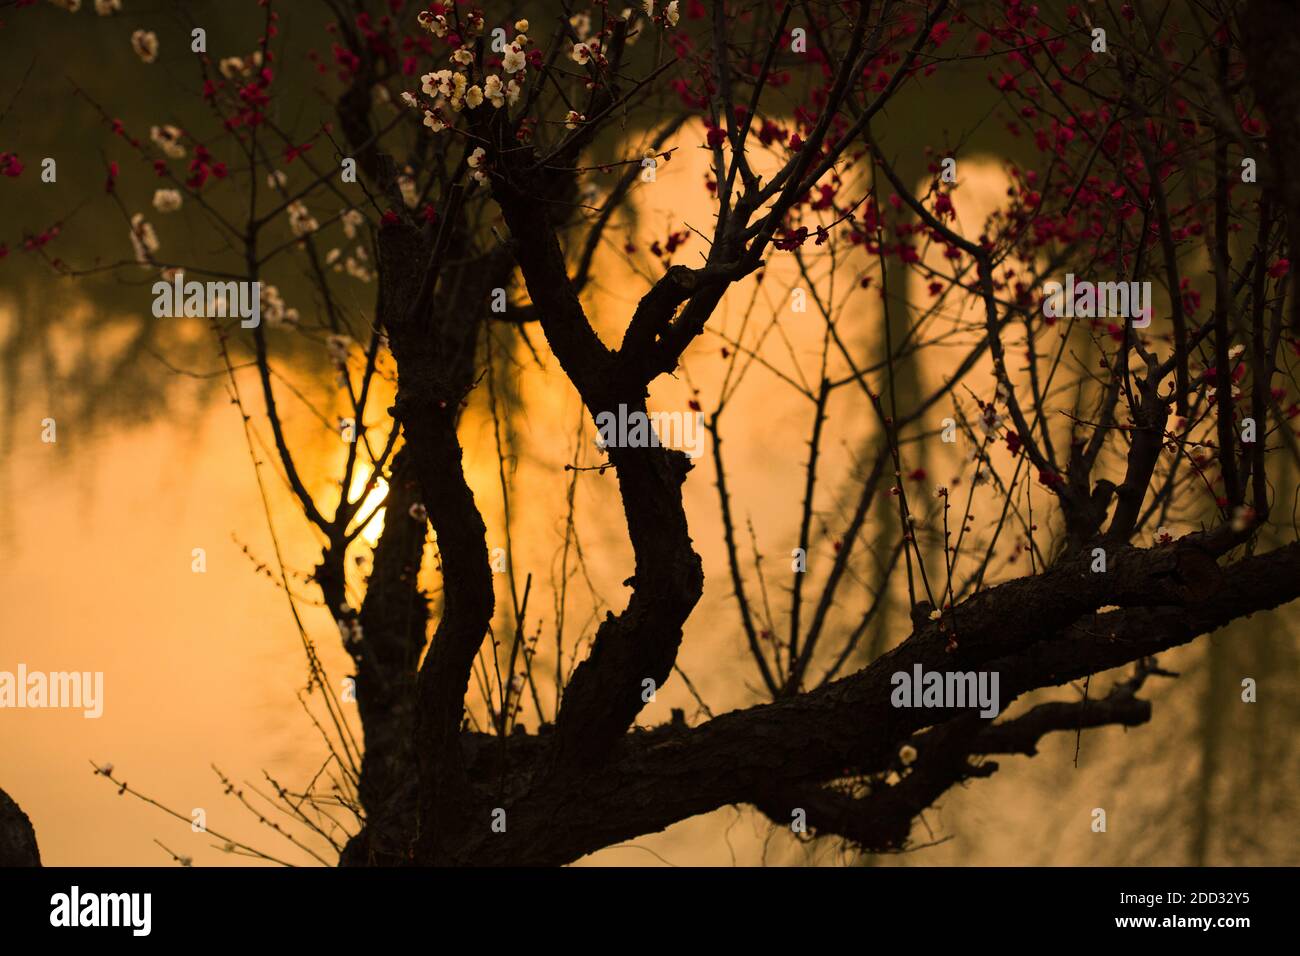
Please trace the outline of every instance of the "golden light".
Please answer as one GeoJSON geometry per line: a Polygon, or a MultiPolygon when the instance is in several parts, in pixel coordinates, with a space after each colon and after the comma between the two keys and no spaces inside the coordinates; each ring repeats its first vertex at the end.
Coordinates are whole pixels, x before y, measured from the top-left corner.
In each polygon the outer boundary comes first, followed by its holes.
{"type": "MultiPolygon", "coordinates": [[[[380,476],[367,494],[357,513],[358,519],[363,521],[384,499],[388,490],[388,484],[380,476]]],[[[376,545],[383,530],[386,509],[380,508],[367,523],[359,536],[373,548],[376,545]]],[[[348,494],[349,500],[354,500],[364,492],[368,481],[373,473],[373,467],[358,463],[348,494]]]]}

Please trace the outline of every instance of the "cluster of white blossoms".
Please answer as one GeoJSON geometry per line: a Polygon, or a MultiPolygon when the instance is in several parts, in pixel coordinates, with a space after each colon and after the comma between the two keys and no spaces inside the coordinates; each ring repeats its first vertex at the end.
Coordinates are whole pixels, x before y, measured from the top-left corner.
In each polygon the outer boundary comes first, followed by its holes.
{"type": "Polygon", "coordinates": [[[364,215],[358,210],[354,209],[350,209],[343,212],[340,218],[343,225],[345,236],[349,239],[354,239],[360,226],[364,224],[365,220],[364,215]]]}
{"type": "Polygon", "coordinates": [[[182,194],[176,189],[159,188],[155,192],[153,199],[153,207],[161,213],[169,213],[179,210],[182,205],[182,194]]]}
{"type": "Polygon", "coordinates": [[[169,159],[180,159],[186,157],[186,151],[181,142],[182,132],[178,127],[170,124],[160,126],[151,126],[150,138],[169,159]]]}
{"type": "Polygon", "coordinates": [[[156,35],[153,31],[135,30],[131,37],[131,46],[134,51],[144,63],[150,64],[156,61],[158,53],[158,40],[156,35]]]}
{"type": "Polygon", "coordinates": [[[367,284],[373,276],[368,264],[368,254],[363,246],[357,246],[353,252],[344,257],[342,250],[336,247],[329,250],[325,258],[326,265],[331,267],[336,272],[345,272],[353,278],[367,284]]]}
{"type": "MultiPolygon", "coordinates": [[[[526,33],[529,25],[525,19],[515,22],[516,35],[502,51],[502,74],[488,74],[481,84],[471,84],[462,70],[474,65],[474,52],[467,42],[452,52],[450,59],[453,67],[431,72],[421,76],[421,92],[430,102],[424,102],[414,93],[405,90],[400,96],[407,107],[424,109],[424,125],[436,133],[446,129],[449,124],[447,109],[453,113],[477,109],[485,102],[497,109],[516,104],[521,93],[527,65],[526,50],[530,41],[526,33]]],[[[417,17],[421,26],[440,37],[445,37],[449,30],[445,17],[424,11],[417,17]]],[[[481,17],[472,17],[469,22],[469,32],[481,31],[483,24],[481,17]]]]}
{"type": "Polygon", "coordinates": [[[268,325],[273,327],[282,326],[296,326],[299,321],[299,314],[297,310],[292,308],[287,308],[278,288],[267,283],[262,283],[260,291],[260,298],[261,316],[268,325]]]}
{"type": "Polygon", "coordinates": [[[143,213],[136,213],[130,219],[130,236],[137,262],[147,265],[151,263],[153,254],[159,250],[159,244],[156,234],[151,226],[144,218],[143,213]]]}
{"type": "Polygon", "coordinates": [[[472,175],[475,180],[479,182],[483,182],[487,179],[483,166],[486,155],[484,147],[476,147],[467,159],[467,163],[473,171],[472,175]]]}
{"type": "Polygon", "coordinates": [[[290,227],[295,237],[302,237],[313,233],[319,229],[319,223],[311,214],[304,203],[300,201],[294,201],[289,204],[286,211],[290,221],[290,227]]]}
{"type": "Polygon", "coordinates": [[[354,617],[349,620],[342,618],[336,620],[344,646],[351,649],[361,644],[363,640],[363,630],[358,618],[354,617]]]}

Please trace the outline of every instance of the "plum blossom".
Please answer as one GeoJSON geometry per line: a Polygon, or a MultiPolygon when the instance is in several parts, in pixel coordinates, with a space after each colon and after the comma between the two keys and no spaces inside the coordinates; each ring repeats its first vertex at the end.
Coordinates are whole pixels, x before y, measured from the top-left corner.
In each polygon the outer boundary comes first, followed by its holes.
{"type": "Polygon", "coordinates": [[[161,213],[169,213],[180,209],[182,205],[182,195],[177,189],[156,189],[153,199],[153,207],[161,213]]]}
{"type": "Polygon", "coordinates": [[[186,150],[181,143],[182,131],[174,125],[168,124],[160,127],[156,126],[151,127],[150,135],[151,139],[165,155],[172,159],[185,158],[186,150]]]}
{"type": "Polygon", "coordinates": [[[359,210],[353,209],[349,209],[342,214],[341,219],[345,235],[349,239],[355,238],[358,228],[365,223],[365,217],[359,210]]]}
{"type": "Polygon", "coordinates": [[[679,19],[678,0],[672,0],[665,9],[664,13],[666,21],[670,26],[677,26],[679,19]]]}
{"type": "Polygon", "coordinates": [[[297,309],[287,308],[277,287],[264,283],[261,289],[261,313],[268,326],[275,327],[282,326],[297,326],[299,319],[299,314],[297,309]]]}
{"type": "Polygon", "coordinates": [[[444,69],[426,74],[421,77],[422,91],[428,96],[450,96],[452,92],[452,81],[453,71],[444,69]]]}
{"type": "Polygon", "coordinates": [[[586,116],[574,110],[569,110],[566,116],[565,127],[569,130],[573,130],[577,128],[580,123],[585,122],[586,116]]]}
{"type": "Polygon", "coordinates": [[[526,58],[522,49],[517,43],[513,43],[504,51],[502,65],[504,70],[508,73],[513,74],[525,68],[526,64],[526,58]]]}
{"type": "Polygon", "coordinates": [[[157,252],[159,248],[159,243],[152,227],[144,218],[142,213],[135,213],[130,220],[130,236],[137,261],[142,264],[149,264],[153,253],[157,252]]]}
{"type": "Polygon", "coordinates": [[[433,14],[428,10],[420,12],[417,18],[418,23],[425,29],[439,37],[445,37],[448,31],[448,25],[445,16],[433,14]]]}
{"type": "Polygon", "coordinates": [[[131,44],[134,51],[144,63],[151,64],[156,61],[158,53],[158,42],[156,34],[151,31],[135,30],[131,37],[131,44]]]}
{"type": "Polygon", "coordinates": [[[297,238],[315,232],[319,227],[319,223],[310,213],[305,204],[300,201],[296,201],[289,204],[286,211],[290,221],[291,230],[297,238]]]}

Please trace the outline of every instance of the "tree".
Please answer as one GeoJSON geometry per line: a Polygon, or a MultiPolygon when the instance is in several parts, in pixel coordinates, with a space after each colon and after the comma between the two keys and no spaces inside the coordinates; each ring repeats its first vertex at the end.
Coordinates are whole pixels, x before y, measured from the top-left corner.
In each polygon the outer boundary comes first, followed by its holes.
{"type": "MultiPolygon", "coordinates": [[[[306,138],[275,111],[286,98],[277,13],[267,2],[258,48],[248,57],[192,56],[219,132],[200,137],[200,120],[139,139],[85,90],[122,152],[169,181],[156,205],[197,204],[232,253],[199,263],[171,260],[116,186],[127,177],[112,160],[107,187],[134,239],[132,270],[253,284],[291,255],[311,284],[317,313],[299,318],[263,287],[261,324],[212,319],[232,394],[247,422],[267,421],[282,475],[325,544],[313,579],[352,659],[364,747],[350,738],[345,708],[302,629],[315,695],[334,728],[333,755],[358,824],[339,854],[343,864],[557,864],[728,804],[754,805],[777,825],[878,853],[908,848],[916,818],[955,785],[996,772],[996,755],[1031,754],[1045,734],[1147,722],[1151,705],[1139,696],[1162,652],[1300,595],[1300,547],[1269,534],[1280,470],[1298,454],[1286,389],[1273,380],[1299,326],[1283,314],[1298,206],[1278,167],[1296,116],[1251,4],[1157,4],[1048,11],[1024,3],[657,3],[525,19],[495,5],[356,2],[332,9],[334,104],[306,138]],[[500,574],[459,436],[470,402],[486,401],[499,430],[504,353],[533,352],[535,329],[587,411],[603,460],[567,468],[573,486],[613,473],[632,555],[626,604],[599,621],[585,659],[564,675],[557,632],[553,686],[545,687],[540,644],[526,629],[532,581],[500,574]],[[706,586],[683,504],[683,484],[704,479],[697,456],[609,423],[650,420],[652,388],[706,347],[727,364],[708,413],[692,398],[708,434],[738,631],[760,684],[761,702],[699,721],[634,728],[647,701],[674,676],[683,634],[706,586]],[[762,562],[748,566],[722,450],[727,404],[758,373],[799,396],[810,420],[788,599],[773,612],[762,562]],[[1013,167],[1005,204],[978,229],[960,221],[963,143],[900,156],[889,107],[971,58],[989,62],[996,121],[1034,147],[1013,167]],[[608,256],[645,257],[631,237],[637,199],[683,150],[706,149],[714,219],[706,233],[674,232],[651,247],[655,271],[628,314],[595,322],[587,295],[608,256]],[[326,340],[349,414],[346,461],[332,502],[313,492],[284,425],[273,355],[295,336],[326,340]],[[822,331],[811,377],[781,370],[762,347],[782,334],[776,316],[715,344],[724,296],[741,304],[785,282],[773,295],[822,331]],[[896,674],[997,674],[996,723],[961,705],[898,706],[896,674]],[[322,238],[333,227],[365,235],[347,273],[376,281],[369,316],[347,305],[322,238]],[[387,516],[359,602],[351,597],[349,561],[380,506],[387,516]],[[957,484],[932,488],[920,461],[945,442],[968,453],[957,484]],[[828,479],[824,458],[836,425],[856,448],[852,473],[828,479]],[[1013,700],[1082,679],[1084,692],[1006,712],[1013,700]],[[436,541],[437,594],[420,584],[428,531],[436,541]],[[262,400],[256,413],[239,383],[245,350],[262,400]],[[389,364],[397,376],[392,408],[376,407],[389,364]],[[1123,668],[1106,694],[1090,694],[1091,677],[1123,668]],[[689,266],[672,260],[684,242],[705,247],[689,266]],[[938,387],[920,385],[921,362],[943,370],[938,387]],[[885,339],[870,357],[873,311],[885,339]]],[[[515,507],[546,507],[511,487],[500,445],[502,498],[515,507]]],[[[86,275],[28,236],[29,252],[70,275],[86,275]]],[[[158,41],[135,41],[148,69],[158,41]]]]}

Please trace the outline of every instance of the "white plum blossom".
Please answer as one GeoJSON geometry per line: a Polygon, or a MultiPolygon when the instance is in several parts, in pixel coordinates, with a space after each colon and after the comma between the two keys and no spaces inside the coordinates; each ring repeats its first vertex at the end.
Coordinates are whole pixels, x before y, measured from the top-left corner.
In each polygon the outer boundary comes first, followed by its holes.
{"type": "Polygon", "coordinates": [[[900,748],[899,755],[900,760],[905,766],[909,766],[917,759],[917,751],[912,745],[905,745],[900,748]]]}
{"type": "Polygon", "coordinates": [[[169,213],[180,209],[182,205],[182,195],[178,190],[161,188],[156,190],[153,199],[153,207],[161,213],[169,213]]]}
{"type": "Polygon", "coordinates": [[[439,37],[444,37],[448,31],[448,25],[445,16],[441,15],[435,15],[426,10],[420,12],[416,19],[422,27],[439,37]]]}
{"type": "Polygon", "coordinates": [[[422,503],[416,502],[411,505],[408,513],[411,518],[419,522],[423,522],[427,520],[427,509],[422,503]]]}
{"type": "Polygon", "coordinates": [[[530,26],[528,19],[519,19],[514,25],[517,32],[522,33],[526,33],[530,26]]]}
{"type": "Polygon", "coordinates": [[[503,107],[505,103],[505,99],[502,82],[500,76],[494,74],[488,76],[485,81],[483,91],[484,95],[492,104],[495,108],[499,109],[503,107]]]}
{"type": "Polygon", "coordinates": [[[585,40],[591,31],[591,19],[589,14],[585,13],[579,13],[570,17],[570,24],[574,29],[580,40],[585,40]]]}
{"type": "Polygon", "coordinates": [[[572,130],[576,129],[579,123],[585,122],[586,116],[574,110],[569,110],[566,116],[565,126],[567,130],[572,130]]]}
{"type": "Polygon", "coordinates": [[[288,179],[286,174],[280,170],[276,170],[268,174],[267,179],[268,188],[274,189],[284,189],[287,185],[288,179]]]}
{"type": "Polygon", "coordinates": [[[319,228],[319,223],[310,213],[305,204],[300,201],[293,201],[286,209],[290,222],[291,230],[296,237],[301,237],[314,232],[319,228]]]}
{"type": "Polygon", "coordinates": [[[522,87],[516,79],[512,78],[507,82],[507,101],[509,105],[513,106],[517,103],[522,91],[522,87]]]}
{"type": "Polygon", "coordinates": [[[473,171],[472,176],[474,180],[481,183],[486,181],[486,175],[483,168],[485,156],[485,151],[483,147],[476,147],[467,159],[467,163],[473,171]]]}
{"type": "Polygon", "coordinates": [[[447,127],[445,124],[438,115],[426,109],[423,123],[434,132],[439,132],[447,127]]]}
{"type": "Polygon", "coordinates": [[[472,85],[467,90],[465,96],[465,104],[471,109],[475,109],[483,102],[484,96],[482,89],[477,85],[472,85]]]}
{"type": "Polygon", "coordinates": [[[576,62],[583,65],[587,64],[590,60],[593,52],[591,47],[586,43],[581,42],[574,45],[571,54],[571,58],[576,62]]]}
{"type": "Polygon", "coordinates": [[[664,13],[666,22],[671,26],[677,26],[679,19],[678,0],[672,0],[665,9],[664,13]]]}
{"type": "Polygon", "coordinates": [[[95,0],[94,7],[97,14],[104,17],[113,15],[121,10],[121,0],[95,0]]]}
{"type": "Polygon", "coordinates": [[[158,53],[158,42],[156,34],[152,31],[136,30],[131,37],[132,48],[144,63],[150,64],[156,61],[158,53]]]}
{"type": "Polygon", "coordinates": [[[452,91],[452,81],[453,71],[444,69],[426,74],[421,77],[422,91],[428,96],[450,96],[452,91]]]}
{"type": "Polygon", "coordinates": [[[470,65],[473,61],[473,52],[467,47],[460,47],[452,53],[451,60],[461,65],[470,65]]]}
{"type": "Polygon", "coordinates": [[[286,308],[285,304],[277,287],[263,282],[261,289],[261,313],[268,326],[275,327],[282,326],[297,326],[299,319],[299,314],[296,309],[286,308]]]}
{"type": "Polygon", "coordinates": [[[409,107],[413,108],[418,106],[418,99],[411,93],[407,91],[402,91],[401,98],[402,102],[409,107]]]}
{"type": "Polygon", "coordinates": [[[654,0],[642,0],[642,7],[646,16],[651,18],[654,14],[654,0]]]}
{"type": "Polygon", "coordinates": [[[348,275],[355,279],[364,283],[369,282],[373,275],[365,264],[368,259],[367,253],[363,247],[357,247],[354,253],[345,259],[344,268],[348,275]]]}
{"type": "Polygon", "coordinates": [[[150,132],[151,140],[171,159],[185,158],[186,151],[180,140],[182,136],[182,131],[174,125],[169,124],[162,126],[152,126],[150,132]]]}
{"type": "Polygon", "coordinates": [[[130,235],[137,262],[147,264],[151,261],[151,257],[159,248],[159,243],[152,227],[144,218],[142,213],[135,213],[130,220],[130,235]]]}
{"type": "Polygon", "coordinates": [[[350,239],[355,238],[358,228],[365,223],[365,217],[359,210],[353,209],[349,209],[342,214],[341,219],[346,237],[350,239]]]}
{"type": "Polygon", "coordinates": [[[505,49],[502,64],[504,70],[508,73],[513,74],[523,69],[526,65],[526,58],[521,47],[516,42],[505,49]]]}

